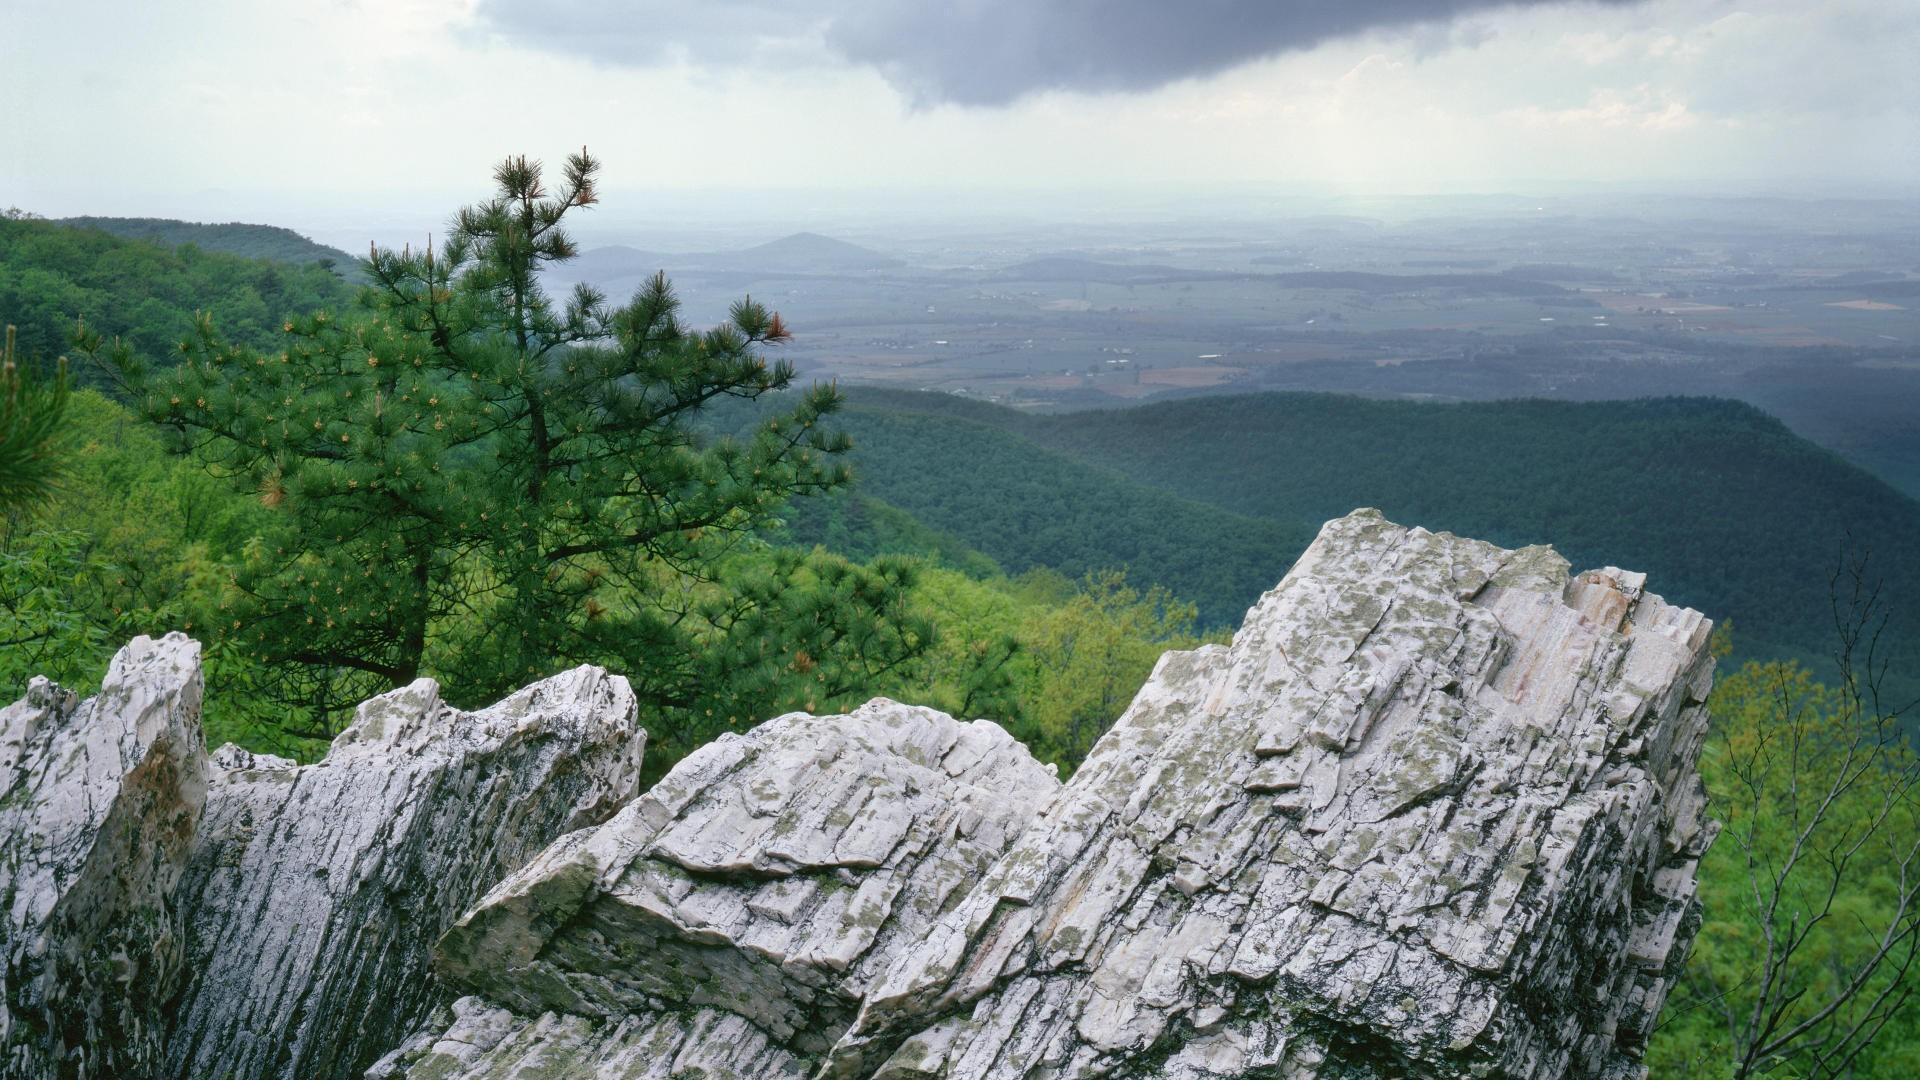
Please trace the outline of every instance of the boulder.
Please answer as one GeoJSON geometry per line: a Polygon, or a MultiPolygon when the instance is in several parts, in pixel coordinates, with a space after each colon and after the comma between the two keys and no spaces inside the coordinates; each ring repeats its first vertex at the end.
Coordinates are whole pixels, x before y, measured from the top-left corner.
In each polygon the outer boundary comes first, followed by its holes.
{"type": "Polygon", "coordinates": [[[158,639],[139,637],[115,654],[97,695],[84,701],[43,678],[33,679],[24,698],[0,711],[0,1077],[140,1075],[152,1069],[161,1052],[161,1005],[181,976],[181,911],[176,894],[206,795],[206,756],[200,727],[202,692],[198,644],[177,633],[158,639]]]}
{"type": "Polygon", "coordinates": [[[429,971],[433,944],[460,914],[557,837],[605,818],[634,794],[645,736],[636,725],[636,702],[626,679],[584,666],[523,689],[489,708],[470,713],[445,705],[435,682],[425,678],[364,703],[323,760],[308,766],[227,746],[218,751],[204,814],[181,888],[189,978],[173,1003],[166,1038],[166,1071],[173,1076],[230,1078],[357,1076],[451,998],[429,971]]]}
{"type": "Polygon", "coordinates": [[[1231,645],[1170,654],[1062,792],[962,901],[869,987],[859,1018],[832,1054],[829,1075],[890,1077],[1630,1077],[1644,1074],[1638,1057],[1698,924],[1693,871],[1711,836],[1695,762],[1705,730],[1710,623],[1645,591],[1643,576],[1609,568],[1574,576],[1550,548],[1515,550],[1392,524],[1370,510],[1329,523],[1285,579],[1250,612],[1231,645]]]}
{"type": "Polygon", "coordinates": [[[1060,787],[1054,773],[997,725],[877,699],[848,715],[790,714],[703,747],[604,825],[565,836],[464,915],[440,943],[437,969],[449,984],[469,994],[377,1067],[371,1075],[454,1077],[541,1075],[651,1077],[805,1076],[852,1022],[864,994],[897,955],[917,946],[1060,787]]]}

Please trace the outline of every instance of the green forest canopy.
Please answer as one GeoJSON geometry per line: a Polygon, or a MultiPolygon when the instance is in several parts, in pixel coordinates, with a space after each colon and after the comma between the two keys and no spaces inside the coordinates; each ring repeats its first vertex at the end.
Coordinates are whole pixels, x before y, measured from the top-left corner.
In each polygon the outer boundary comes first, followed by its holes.
{"type": "Polygon", "coordinates": [[[150,242],[168,248],[191,244],[203,251],[294,264],[324,263],[343,273],[354,272],[358,259],[353,255],[317,242],[285,227],[236,223],[200,223],[158,218],[85,216],[59,219],[55,223],[75,228],[94,229],[120,237],[150,242]]]}
{"type": "MultiPolygon", "coordinates": [[[[1513,544],[1551,542],[1578,566],[1613,563],[1647,571],[1656,591],[1738,624],[1741,653],[1817,659],[1827,644],[1826,575],[1844,543],[1869,552],[1897,602],[1891,633],[1912,671],[1920,610],[1920,506],[1746,405],[1705,399],[1586,403],[1511,401],[1446,405],[1289,393],[1204,398],[1041,417],[947,395],[851,388],[839,423],[854,436],[858,490],[790,507],[776,536],[858,555],[932,550],[949,566],[1055,569],[1069,576],[1125,565],[1139,584],[1159,584],[1197,605],[1202,625],[1231,626],[1259,593],[1276,582],[1322,521],[1360,505],[1378,505],[1390,518],[1513,544]]],[[[120,238],[96,229],[0,218],[0,312],[19,326],[21,356],[44,361],[64,351],[75,317],[165,363],[192,331],[194,311],[209,310],[223,337],[253,348],[278,348],[288,315],[349,305],[354,287],[321,269],[120,238]]],[[[208,226],[154,222],[160,234],[205,236],[208,226]]]]}
{"type": "Polygon", "coordinates": [[[1231,621],[1278,580],[1321,522],[1360,506],[1377,506],[1391,519],[1514,545],[1550,543],[1579,568],[1612,564],[1645,571],[1655,592],[1737,625],[1741,655],[1781,655],[1817,662],[1833,636],[1827,581],[1843,549],[1868,554],[1894,608],[1886,639],[1908,673],[1920,668],[1920,504],[1749,406],[1715,398],[1580,403],[1533,400],[1438,405],[1297,392],[1211,397],[1101,411],[1038,416],[947,395],[852,388],[842,422],[855,439],[854,466],[866,489],[1014,568],[1031,558],[1031,534],[1076,505],[1030,477],[1121,490],[1129,483],[1150,492],[1099,499],[1075,519],[1070,557],[1090,565],[1129,565],[1138,581],[1165,584],[1200,606],[1204,622],[1231,621]]]}
{"type": "MultiPolygon", "coordinates": [[[[855,560],[908,552],[935,556],[910,577],[904,615],[933,629],[931,648],[827,709],[872,692],[1001,720],[1044,758],[1072,765],[1131,695],[1162,650],[1197,643],[1196,612],[1160,584],[1201,603],[1202,623],[1225,624],[1282,574],[1319,521],[1368,503],[1399,519],[1511,543],[1553,542],[1579,566],[1611,561],[1646,570],[1659,592],[1739,622],[1745,652],[1815,654],[1827,643],[1826,573],[1844,540],[1885,570],[1904,670],[1912,672],[1916,506],[1748,407],[1703,400],[1431,406],[1303,394],[1197,400],[1116,412],[1034,417],[941,395],[856,390],[836,422],[855,436],[859,487],[794,503],[762,533],[785,545],[822,541],[855,560]],[[1057,571],[1131,564],[1135,582],[1104,572],[1075,583],[1057,571]]],[[[0,619],[18,646],[0,652],[0,688],[15,694],[29,674],[48,673],[84,691],[127,636],[179,628],[203,635],[237,569],[281,523],[269,504],[162,450],[159,434],[115,402],[88,391],[69,402],[70,444],[54,490],[39,514],[0,514],[0,619]]],[[[152,358],[167,361],[198,310],[211,310],[225,335],[256,348],[276,348],[287,316],[346,305],[353,292],[331,274],[13,219],[0,221],[0,311],[41,359],[62,352],[73,316],[134,341],[160,343],[152,358]]],[[[310,757],[321,746],[288,738],[275,711],[249,709],[248,686],[263,674],[242,650],[212,648],[207,657],[223,693],[208,698],[209,736],[310,757]]],[[[1701,870],[1709,924],[1699,948],[1699,972],[1737,982],[1752,965],[1750,925],[1741,921],[1737,850],[1721,844],[1701,870]]],[[[1677,994],[1651,1056],[1667,1069],[1721,1069],[1728,1053],[1717,1020],[1677,994]]],[[[1920,1042],[1908,1009],[1858,1064],[1870,1074],[1911,1074],[1920,1042]]],[[[1741,694],[1772,669],[1750,666],[1715,693],[1715,715],[1744,717],[1769,701],[1741,694]]],[[[1847,883],[1848,910],[1872,913],[1892,886],[1884,860],[1847,883]]],[[[1725,762],[1710,752],[1702,765],[1716,791],[1726,788],[1725,762]]],[[[746,544],[740,557],[755,561],[771,550],[746,544]]]]}
{"type": "MultiPolygon", "coordinates": [[[[262,349],[277,346],[287,316],[343,307],[351,301],[355,289],[336,272],[317,263],[299,264],[220,253],[191,245],[174,247],[28,217],[0,216],[0,318],[18,327],[18,352],[28,361],[44,364],[66,351],[77,320],[108,337],[123,338],[150,361],[165,362],[176,355],[179,343],[193,335],[195,311],[207,311],[228,339],[262,349]]],[[[75,371],[80,382],[90,382],[88,371],[75,371]]]]}

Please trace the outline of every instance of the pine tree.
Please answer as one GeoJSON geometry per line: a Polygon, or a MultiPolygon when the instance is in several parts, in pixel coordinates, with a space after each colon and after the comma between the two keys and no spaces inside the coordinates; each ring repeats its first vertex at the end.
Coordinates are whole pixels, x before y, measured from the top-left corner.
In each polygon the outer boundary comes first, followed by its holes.
{"type": "Polygon", "coordinates": [[[624,674],[683,744],[786,700],[818,705],[853,690],[856,673],[884,669],[921,651],[932,631],[903,613],[911,565],[852,566],[826,556],[775,556],[754,546],[753,533],[787,501],[845,483],[847,439],[823,424],[841,400],[831,385],[794,389],[795,369],[759,354],[790,339],[781,318],[748,298],[735,304],[727,324],[699,332],[682,325],[667,277],[657,274],[624,306],[583,284],[561,303],[542,288],[541,270],[577,254],[564,222],[594,204],[597,163],[584,152],[568,157],[558,189],[547,190],[540,164],[518,156],[497,166],[493,199],[459,211],[441,248],[370,250],[357,309],[288,320],[282,350],[264,353],[228,343],[204,316],[172,367],[151,368],[125,347],[82,338],[80,347],[104,360],[143,415],[175,433],[178,448],[276,508],[285,528],[255,541],[234,580],[220,631],[276,675],[270,691],[335,725],[342,704],[430,672],[477,701],[576,662],[598,662],[624,674]],[[738,438],[707,436],[699,419],[716,400],[778,395],[783,405],[738,438]],[[776,610],[783,632],[766,631],[776,610]]]}
{"type": "Polygon", "coordinates": [[[17,510],[50,495],[60,467],[60,454],[67,390],[65,359],[52,379],[37,378],[20,369],[15,354],[16,327],[8,324],[4,330],[4,344],[0,344],[0,512],[17,510]]]}

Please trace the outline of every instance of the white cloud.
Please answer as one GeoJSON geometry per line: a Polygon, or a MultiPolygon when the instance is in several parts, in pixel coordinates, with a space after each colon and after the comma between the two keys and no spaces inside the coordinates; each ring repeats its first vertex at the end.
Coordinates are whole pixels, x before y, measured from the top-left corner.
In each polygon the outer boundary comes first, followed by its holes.
{"type": "Polygon", "coordinates": [[[1499,119],[1527,127],[1636,128],[1648,131],[1677,131],[1693,127],[1699,119],[1683,102],[1659,98],[1646,84],[1627,92],[1606,89],[1596,90],[1585,105],[1573,108],[1547,109],[1532,105],[1504,111],[1499,119]]]}
{"type": "MultiPolygon", "coordinates": [[[[1782,0],[1658,0],[1633,6],[1545,5],[1485,12],[1437,31],[1379,30],[1135,92],[1042,91],[1003,108],[914,107],[872,67],[824,60],[823,25],[741,35],[732,20],[772,19],[772,0],[661,6],[669,38],[692,40],[635,67],[535,47],[477,18],[471,3],[210,0],[198,5],[70,0],[13,11],[0,48],[0,201],[51,213],[164,213],[295,221],[304,208],[333,202],[345,213],[395,206],[433,219],[482,191],[492,161],[509,152],[557,155],[585,143],[608,162],[607,190],[1087,188],[1261,184],[1457,191],[1596,182],[1699,186],[1736,182],[1913,184],[1920,171],[1920,6],[1842,0],[1810,6],[1782,0]],[[749,63],[690,62],[725,41],[741,42],[749,63]],[[781,48],[813,57],[781,63],[781,48]]],[[[1058,41],[1063,64],[1085,43],[1058,41]]]]}

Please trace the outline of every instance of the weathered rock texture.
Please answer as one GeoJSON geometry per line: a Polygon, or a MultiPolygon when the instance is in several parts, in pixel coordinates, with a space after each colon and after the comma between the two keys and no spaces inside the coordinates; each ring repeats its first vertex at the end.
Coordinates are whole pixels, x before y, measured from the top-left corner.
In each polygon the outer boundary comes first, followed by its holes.
{"type": "Polygon", "coordinates": [[[115,656],[98,695],[83,702],[43,678],[33,680],[23,700],[0,710],[0,957],[0,1076],[121,1076],[149,1070],[160,1053],[159,1005],[180,975],[180,912],[173,898],[206,794],[206,757],[200,723],[202,685],[196,644],[177,633],[158,640],[138,637],[115,656]]]}
{"type": "Polygon", "coordinates": [[[603,819],[633,795],[643,746],[633,695],[625,679],[585,666],[533,685],[478,713],[445,706],[434,681],[424,679],[364,703],[323,761],[307,766],[226,746],[215,756],[215,772],[179,901],[189,913],[186,986],[171,1008],[166,1071],[182,1077],[339,1077],[357,1075],[448,999],[428,971],[433,943],[464,910],[562,833],[603,819]]]}
{"type": "Polygon", "coordinates": [[[1060,787],[1053,773],[996,725],[878,699],[847,716],[780,716],[744,736],[727,736],[689,756],[652,790],[604,825],[567,836],[494,891],[447,934],[439,949],[439,970],[451,984],[472,994],[375,1070],[375,1075],[502,1077],[530,1075],[655,1077],[804,1075],[850,1024],[868,987],[902,952],[916,947],[1060,787]]]}
{"type": "Polygon", "coordinates": [[[792,714],[697,750],[647,795],[632,800],[642,741],[626,681],[588,667],[545,681],[477,714],[447,708],[426,679],[366,703],[324,761],[307,767],[225,746],[208,764],[200,738],[197,648],[184,638],[138,639],[117,657],[99,696],[83,704],[41,680],[0,716],[1,1075],[345,1076],[474,1077],[1165,1077],[1640,1076],[1639,1053],[1698,924],[1693,871],[1712,835],[1695,766],[1711,672],[1705,619],[1644,592],[1642,576],[1610,568],[1573,577],[1559,556],[1404,529],[1364,510],[1332,523],[1226,647],[1171,654],[1066,787],[998,727],[879,699],[845,717],[792,714]]]}
{"type": "Polygon", "coordinates": [[[1712,832],[1702,824],[1703,793],[1695,769],[1711,667],[1706,620],[1642,591],[1642,576],[1610,569],[1573,577],[1550,548],[1516,550],[1397,526],[1366,510],[1329,524],[1283,582],[1251,611],[1233,645],[1170,655],[1057,799],[956,909],[870,988],[858,1022],[834,1053],[835,1074],[886,1077],[1639,1076],[1639,1053],[1694,930],[1693,869],[1712,832]]]}

